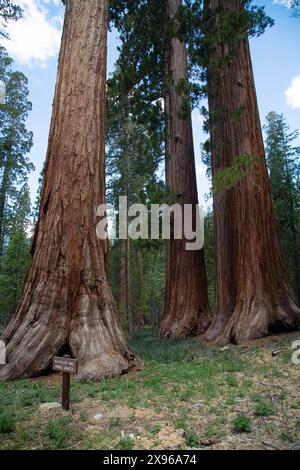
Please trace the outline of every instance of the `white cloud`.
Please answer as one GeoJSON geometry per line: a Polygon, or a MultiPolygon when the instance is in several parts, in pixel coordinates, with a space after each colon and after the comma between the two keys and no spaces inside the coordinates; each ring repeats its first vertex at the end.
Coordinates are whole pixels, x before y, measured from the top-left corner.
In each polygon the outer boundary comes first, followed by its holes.
{"type": "Polygon", "coordinates": [[[46,6],[54,5],[56,10],[60,4],[60,0],[16,0],[15,2],[23,8],[23,18],[16,22],[9,23],[8,28],[8,32],[11,40],[3,39],[2,43],[12,57],[22,63],[30,66],[36,64],[45,67],[48,59],[57,55],[59,49],[61,36],[61,18],[56,15],[50,18],[46,6]]]}
{"type": "Polygon", "coordinates": [[[290,86],[285,92],[285,94],[287,98],[287,102],[288,106],[294,109],[300,108],[300,75],[297,76],[293,78],[290,86]]]}
{"type": "Polygon", "coordinates": [[[274,5],[275,4],[279,4],[288,7],[286,8],[291,8],[292,4],[292,0],[273,0],[274,5]]]}

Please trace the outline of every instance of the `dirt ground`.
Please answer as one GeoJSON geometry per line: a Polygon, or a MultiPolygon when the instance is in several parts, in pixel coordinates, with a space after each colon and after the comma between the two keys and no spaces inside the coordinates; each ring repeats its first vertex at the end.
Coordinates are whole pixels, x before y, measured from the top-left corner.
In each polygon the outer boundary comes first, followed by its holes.
{"type": "MultiPolygon", "coordinates": [[[[197,339],[191,344],[195,352],[192,360],[186,363],[176,359],[168,364],[145,360],[147,351],[143,353],[143,368],[139,371],[132,371],[128,376],[99,383],[73,384],[72,392],[76,395],[70,414],[58,408],[42,410],[37,398],[30,406],[30,418],[18,421],[15,434],[4,434],[0,448],[18,448],[117,449],[160,449],[164,450],[189,449],[209,449],[213,450],[236,449],[289,449],[300,450],[300,366],[291,365],[291,343],[300,337],[300,332],[266,338],[238,346],[217,349],[207,345],[201,346],[201,353],[197,356],[197,339]],[[31,426],[36,430],[35,439],[22,441],[18,436],[31,426]],[[271,351],[282,348],[288,348],[274,357],[271,351]],[[66,434],[59,442],[60,428],[64,428],[66,434]]],[[[54,402],[59,400],[61,378],[59,372],[39,379],[23,382],[23,387],[40,387],[56,394],[54,402]]],[[[23,390],[20,383],[18,389],[23,390]]]]}

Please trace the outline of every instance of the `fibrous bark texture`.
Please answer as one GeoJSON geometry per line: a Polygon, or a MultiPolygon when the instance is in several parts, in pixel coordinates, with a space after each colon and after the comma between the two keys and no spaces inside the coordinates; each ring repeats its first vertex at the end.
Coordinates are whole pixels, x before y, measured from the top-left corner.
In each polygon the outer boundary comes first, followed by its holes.
{"type": "MultiPolygon", "coordinates": [[[[229,45],[220,40],[215,44],[213,56],[208,67],[209,108],[211,119],[212,172],[215,178],[219,171],[232,166],[235,157],[242,155],[254,158],[254,169],[230,189],[223,189],[214,195],[214,209],[216,252],[216,316],[206,335],[207,339],[223,343],[230,342],[239,343],[245,340],[260,338],[271,333],[294,329],[299,326],[300,312],[295,299],[284,263],[272,205],[260,122],[248,39],[247,35],[239,42],[232,57],[228,60],[229,45]]],[[[240,0],[206,0],[206,14],[215,16],[215,32],[219,29],[218,12],[229,13],[241,13],[244,3],[240,0]]]]}
{"type": "MultiPolygon", "coordinates": [[[[165,102],[167,119],[166,170],[167,187],[176,196],[177,200],[181,205],[190,204],[194,205],[194,218],[198,200],[191,112],[184,109],[188,99],[188,89],[189,84],[187,54],[186,45],[183,38],[174,37],[170,42],[167,76],[168,82],[168,90],[165,102]]],[[[206,330],[210,322],[210,315],[208,302],[207,285],[203,250],[186,251],[186,239],[176,240],[173,236],[167,245],[167,270],[165,311],[160,331],[161,336],[168,337],[176,337],[200,334],[206,330]]],[[[168,5],[170,18],[174,19],[179,8],[182,4],[182,0],[169,0],[168,5]]]]}
{"type": "Polygon", "coordinates": [[[39,218],[32,247],[33,261],[25,283],[20,303],[13,319],[3,335],[7,345],[7,355],[8,363],[0,373],[0,377],[8,379],[37,376],[49,368],[53,356],[67,348],[79,362],[78,379],[98,379],[105,376],[115,376],[128,370],[134,361],[121,329],[115,305],[107,279],[106,270],[107,243],[99,240],[96,235],[96,211],[98,206],[104,202],[105,193],[104,180],[104,149],[105,137],[104,128],[106,73],[106,51],[108,12],[108,0],[73,0],[67,2],[46,163],[39,218]]]}

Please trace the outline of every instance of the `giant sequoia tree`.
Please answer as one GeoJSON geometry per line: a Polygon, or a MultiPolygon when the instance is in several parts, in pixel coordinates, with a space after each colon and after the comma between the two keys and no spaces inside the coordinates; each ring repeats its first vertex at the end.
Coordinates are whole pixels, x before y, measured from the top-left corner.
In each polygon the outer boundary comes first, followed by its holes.
{"type": "Polygon", "coordinates": [[[133,358],[128,348],[120,326],[113,298],[107,280],[106,267],[107,244],[96,238],[96,210],[98,205],[104,202],[104,129],[106,70],[106,49],[108,14],[108,0],[73,0],[67,2],[55,95],[39,217],[32,246],[33,262],[27,277],[20,302],[15,315],[5,332],[4,337],[7,344],[8,363],[1,372],[0,378],[29,377],[39,375],[49,367],[53,356],[63,350],[69,350],[79,361],[79,378],[96,378],[116,375],[128,370],[133,358]]]}
{"type": "MultiPolygon", "coordinates": [[[[182,0],[168,0],[168,7],[169,18],[173,23],[173,30],[169,45],[166,76],[167,92],[165,100],[167,121],[166,164],[166,179],[168,189],[174,194],[181,205],[190,204],[194,205],[194,220],[196,207],[198,201],[191,110],[189,100],[189,79],[187,53],[184,35],[180,34],[179,27],[176,17],[182,4],[182,0]]],[[[186,251],[186,239],[176,240],[172,236],[167,249],[167,273],[165,314],[160,331],[162,336],[184,336],[202,333],[206,330],[210,322],[206,277],[203,250],[186,251]]]]}
{"type": "MultiPolygon", "coordinates": [[[[168,2],[135,0],[130,2],[111,1],[111,5],[117,13],[115,23],[120,32],[122,48],[118,64],[120,71],[116,76],[120,89],[119,98],[129,91],[132,101],[131,111],[141,120],[160,117],[157,104],[164,99],[165,103],[166,129],[166,179],[168,192],[173,202],[181,204],[198,204],[191,115],[189,99],[189,79],[185,36],[179,33],[180,26],[178,20],[183,1],[172,0],[168,2]],[[152,108],[156,114],[151,113],[152,108]]],[[[175,240],[173,236],[167,247],[167,269],[166,298],[164,318],[160,332],[162,336],[185,336],[202,332],[206,329],[210,321],[209,317],[206,278],[203,251],[185,251],[186,240],[175,240]]]]}
{"type": "Polygon", "coordinates": [[[252,68],[247,31],[254,26],[244,7],[246,3],[242,0],[206,0],[207,44],[210,52],[207,64],[208,70],[208,90],[211,134],[212,170],[215,181],[228,183],[228,176],[239,174],[239,180],[229,187],[220,187],[214,198],[215,239],[217,256],[216,267],[216,316],[206,335],[209,340],[230,341],[238,343],[243,340],[259,338],[269,333],[292,329],[299,325],[300,314],[284,264],[272,205],[252,68]]]}

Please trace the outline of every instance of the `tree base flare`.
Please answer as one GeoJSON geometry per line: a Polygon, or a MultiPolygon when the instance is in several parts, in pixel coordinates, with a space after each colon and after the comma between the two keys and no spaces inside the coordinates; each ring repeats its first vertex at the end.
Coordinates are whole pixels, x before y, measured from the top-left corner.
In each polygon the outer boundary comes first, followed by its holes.
{"type": "Polygon", "coordinates": [[[190,311],[185,314],[178,314],[178,311],[175,316],[171,311],[165,318],[162,323],[160,330],[160,336],[163,338],[176,338],[193,336],[197,336],[202,334],[206,331],[209,326],[211,322],[211,315],[209,310],[202,310],[199,314],[195,315],[191,315],[190,311]]]}
{"type": "Polygon", "coordinates": [[[205,341],[211,341],[219,345],[231,344],[240,344],[244,342],[260,339],[270,335],[300,330],[300,309],[292,299],[288,306],[277,306],[271,307],[265,302],[256,303],[254,302],[250,305],[238,305],[235,310],[226,323],[222,323],[216,318],[204,336],[205,341]]]}
{"type": "MultiPolygon", "coordinates": [[[[26,303],[21,304],[18,312],[4,334],[4,340],[7,345],[7,365],[0,370],[0,379],[12,380],[22,378],[31,378],[45,374],[51,366],[53,357],[67,352],[77,359],[79,364],[77,380],[98,380],[104,377],[114,377],[125,373],[135,366],[134,356],[127,345],[126,339],[121,329],[118,316],[108,284],[102,280],[97,290],[99,295],[89,293],[88,285],[82,285],[80,294],[71,319],[65,308],[60,307],[60,315],[53,307],[53,301],[47,310],[44,304],[44,311],[38,316],[33,316],[31,307],[23,316],[22,308],[25,308],[26,303]]],[[[37,290],[35,295],[39,295],[37,290]]]]}

